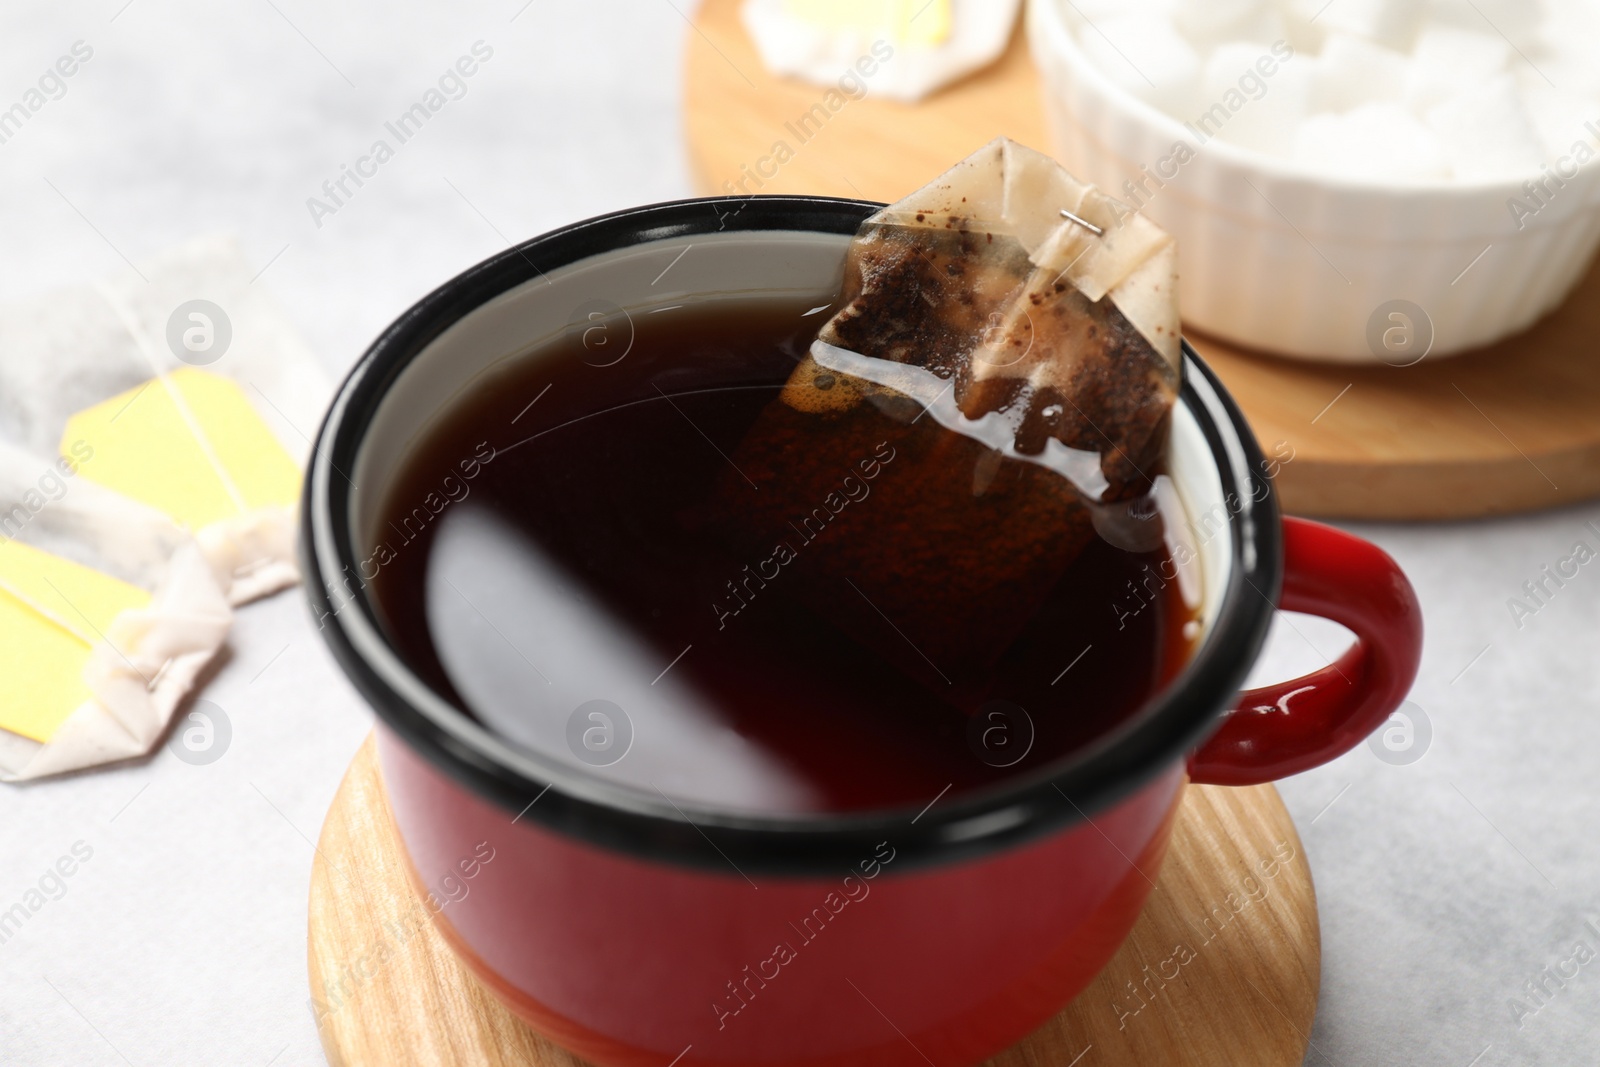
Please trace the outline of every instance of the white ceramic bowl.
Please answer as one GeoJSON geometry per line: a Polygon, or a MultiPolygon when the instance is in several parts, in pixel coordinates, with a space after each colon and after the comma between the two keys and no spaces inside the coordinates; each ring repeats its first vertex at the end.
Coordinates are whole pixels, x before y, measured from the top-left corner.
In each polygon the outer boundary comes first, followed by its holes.
{"type": "Polygon", "coordinates": [[[1126,184],[1158,170],[1180,141],[1197,150],[1163,185],[1148,181],[1143,211],[1179,240],[1183,317],[1188,326],[1241,345],[1295,358],[1401,365],[1484,346],[1526,328],[1559,305],[1582,277],[1600,241],[1600,164],[1586,167],[1520,228],[1508,202],[1526,196],[1519,182],[1383,185],[1323,177],[1291,163],[1215,139],[1202,143],[1185,125],[1118,86],[1087,58],[1073,33],[1079,19],[1062,0],[1028,0],[1028,32],[1059,157],[1070,171],[1131,204],[1126,184]]]}

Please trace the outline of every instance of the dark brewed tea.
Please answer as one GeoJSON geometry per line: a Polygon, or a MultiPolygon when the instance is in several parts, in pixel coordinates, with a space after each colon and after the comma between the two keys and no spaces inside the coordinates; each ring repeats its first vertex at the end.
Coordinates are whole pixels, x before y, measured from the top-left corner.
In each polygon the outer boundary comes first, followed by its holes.
{"type": "MultiPolygon", "coordinates": [[[[1020,601],[996,654],[955,664],[939,662],[961,620],[885,614],[876,603],[892,585],[941,579],[895,554],[908,494],[981,517],[1007,486],[1034,482],[1040,469],[967,440],[931,419],[884,404],[855,419],[854,445],[816,449],[813,506],[790,507],[795,488],[762,483],[767,471],[740,467],[741,445],[790,378],[833,307],[714,299],[652,314],[595,318],[554,343],[497,367],[457,397],[405,460],[385,504],[374,589],[392,640],[423,678],[466,712],[514,742],[669,798],[752,812],[793,813],[924,805],[940,794],[980,788],[1052,761],[1113,729],[1173,677],[1187,660],[1196,626],[1159,534],[1150,551],[1127,551],[1080,529],[1069,532],[1088,544],[1066,569],[1020,601]],[[938,453],[949,481],[930,487],[926,467],[909,459],[938,453]]],[[[984,551],[955,556],[954,587],[984,584],[984,551]]],[[[1004,553],[1008,535],[1067,538],[1042,511],[1029,531],[996,531],[989,550],[1004,553]]],[[[975,646],[994,643],[988,618],[973,620],[975,646]]],[[[903,541],[926,545],[927,509],[903,541]]]]}

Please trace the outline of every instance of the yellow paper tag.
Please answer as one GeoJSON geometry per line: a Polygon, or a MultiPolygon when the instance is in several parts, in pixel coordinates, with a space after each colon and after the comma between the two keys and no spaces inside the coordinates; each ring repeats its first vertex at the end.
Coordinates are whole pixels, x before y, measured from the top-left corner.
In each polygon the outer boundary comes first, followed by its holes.
{"type": "Polygon", "coordinates": [[[952,30],[952,0],[786,0],[786,10],[791,16],[831,30],[852,30],[870,34],[886,34],[894,44],[917,46],[936,46],[948,40],[952,30]]]}
{"type": "Polygon", "coordinates": [[[81,464],[80,475],[158,509],[191,531],[263,506],[293,506],[299,494],[301,472],[237,384],[229,379],[193,368],[183,368],[96,405],[69,420],[61,444],[61,454],[81,464]],[[93,450],[90,459],[83,459],[83,445],[93,450]]]}
{"type": "Polygon", "coordinates": [[[12,540],[0,541],[0,679],[0,728],[46,743],[70,714],[92,695],[82,676],[93,646],[110,628],[113,620],[123,611],[147,607],[151,598],[145,591],[68,560],[12,540]]]}

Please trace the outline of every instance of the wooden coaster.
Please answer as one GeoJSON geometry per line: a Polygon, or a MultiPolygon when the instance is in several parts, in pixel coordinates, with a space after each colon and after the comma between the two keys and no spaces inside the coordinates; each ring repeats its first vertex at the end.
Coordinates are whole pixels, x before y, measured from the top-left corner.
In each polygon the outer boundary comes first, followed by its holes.
{"type": "MultiPolygon", "coordinates": [[[[1376,519],[1444,519],[1533,510],[1600,495],[1600,270],[1595,269],[1562,309],[1527,333],[1483,351],[1403,368],[1310,364],[1257,355],[1206,337],[1189,337],[1239,401],[1268,454],[1281,442],[1292,459],[1277,478],[1286,509],[1304,515],[1376,519]]],[[[822,124],[797,125],[827,90],[769,74],[738,19],[739,0],[704,0],[688,38],[684,127],[703,192],[718,195],[743,179],[745,192],[806,193],[894,201],[916,189],[1000,134],[1046,151],[1053,145],[1043,117],[1038,78],[1020,31],[1003,61],[915,106],[871,98],[848,101],[822,124]],[[781,140],[794,152],[770,178],[746,175],[773,168],[775,143],[781,140]]]]}
{"type": "MultiPolygon", "coordinates": [[[[1164,1065],[1168,1067],[1300,1067],[1307,1049],[1320,981],[1320,940],[1313,885],[1296,830],[1273,786],[1238,789],[1190,786],[1179,812],[1172,843],[1147,906],[1120,954],[1076,1001],[1032,1037],[991,1061],[995,1067],[1164,1065]]],[[[582,1067],[582,1062],[535,1033],[504,1008],[457,962],[415,898],[385,796],[372,738],[368,738],[347,772],[323,826],[311,877],[309,909],[309,982],[323,1044],[332,1067],[582,1067]]]]}

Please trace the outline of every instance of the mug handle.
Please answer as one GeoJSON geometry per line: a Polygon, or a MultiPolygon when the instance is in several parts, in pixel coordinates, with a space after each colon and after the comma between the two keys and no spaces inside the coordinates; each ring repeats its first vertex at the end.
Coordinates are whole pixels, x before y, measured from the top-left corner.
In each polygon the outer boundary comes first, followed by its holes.
{"type": "Polygon", "coordinates": [[[1422,611],[1412,586],[1391,557],[1371,543],[1328,526],[1294,518],[1284,518],[1284,584],[1278,608],[1320,616],[1342,624],[1355,633],[1355,644],[1333,664],[1300,678],[1244,692],[1222,726],[1191,758],[1189,772],[1194,783],[1239,786],[1265,783],[1313,768],[1344,754],[1385,723],[1409,693],[1420,664],[1423,633],[1422,611]]]}

